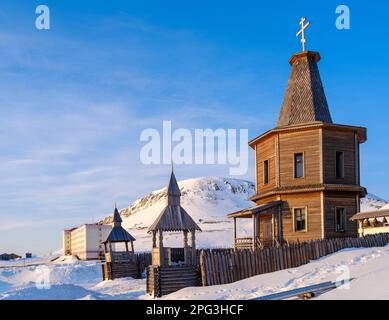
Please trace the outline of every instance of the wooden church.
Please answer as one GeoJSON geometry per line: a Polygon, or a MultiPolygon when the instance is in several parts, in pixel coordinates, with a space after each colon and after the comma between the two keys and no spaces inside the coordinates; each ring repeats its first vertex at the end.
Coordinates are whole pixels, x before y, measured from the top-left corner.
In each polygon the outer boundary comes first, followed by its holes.
{"type": "MultiPolygon", "coordinates": [[[[359,211],[360,199],[366,195],[366,189],[360,185],[360,145],[366,141],[366,129],[358,126],[335,124],[332,119],[318,69],[318,63],[321,58],[318,52],[305,50],[305,39],[303,31],[303,51],[295,54],[290,58],[291,72],[277,126],[252,140],[249,144],[255,153],[256,194],[252,198],[256,206],[227,215],[234,219],[234,248],[254,248],[260,246],[272,245],[286,241],[291,242],[340,237],[353,237],[358,235],[356,223],[349,219],[359,211]],[[252,237],[238,238],[236,223],[239,218],[252,219],[252,237]]],[[[302,31],[306,28],[302,20],[302,31]]]]}

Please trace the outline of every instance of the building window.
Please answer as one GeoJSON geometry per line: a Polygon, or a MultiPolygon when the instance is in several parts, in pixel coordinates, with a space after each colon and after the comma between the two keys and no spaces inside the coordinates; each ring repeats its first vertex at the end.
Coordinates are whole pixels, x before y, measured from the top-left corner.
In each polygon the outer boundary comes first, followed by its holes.
{"type": "Polygon", "coordinates": [[[303,166],[304,166],[303,153],[298,153],[294,155],[294,178],[302,178],[304,173],[303,166]]]}
{"type": "Polygon", "coordinates": [[[306,229],[306,212],[305,208],[295,208],[294,211],[295,230],[296,231],[305,231],[306,229]]]}
{"type": "Polygon", "coordinates": [[[264,160],[264,165],[263,178],[263,182],[264,184],[268,184],[269,182],[269,162],[267,159],[265,162],[264,160]]]}
{"type": "Polygon", "coordinates": [[[335,209],[335,228],[336,232],[341,232],[345,231],[345,208],[338,207],[336,208],[335,209]]]}
{"type": "Polygon", "coordinates": [[[344,176],[344,154],[345,153],[336,151],[335,162],[335,164],[336,178],[343,178],[344,176]]]}

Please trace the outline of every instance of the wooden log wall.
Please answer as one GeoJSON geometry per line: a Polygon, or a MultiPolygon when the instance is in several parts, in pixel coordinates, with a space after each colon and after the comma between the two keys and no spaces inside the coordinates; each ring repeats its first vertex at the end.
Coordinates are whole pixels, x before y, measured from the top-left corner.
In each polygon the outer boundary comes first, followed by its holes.
{"type": "Polygon", "coordinates": [[[200,285],[198,279],[199,281],[198,271],[196,267],[192,266],[182,266],[166,267],[148,266],[147,270],[146,289],[147,293],[155,297],[160,297],[171,293],[187,287],[192,287],[200,285]]]}
{"type": "Polygon", "coordinates": [[[108,261],[104,262],[102,266],[103,278],[105,280],[111,280],[125,277],[142,278],[142,276],[147,267],[151,264],[151,253],[137,253],[132,255],[126,260],[108,261]]]}
{"type": "Polygon", "coordinates": [[[254,250],[202,250],[200,257],[200,264],[202,285],[205,286],[217,285],[230,283],[254,276],[275,271],[296,267],[309,263],[311,261],[346,248],[376,247],[388,245],[389,241],[389,233],[372,235],[361,238],[344,238],[317,240],[300,243],[287,244],[276,247],[267,247],[254,250]]]}

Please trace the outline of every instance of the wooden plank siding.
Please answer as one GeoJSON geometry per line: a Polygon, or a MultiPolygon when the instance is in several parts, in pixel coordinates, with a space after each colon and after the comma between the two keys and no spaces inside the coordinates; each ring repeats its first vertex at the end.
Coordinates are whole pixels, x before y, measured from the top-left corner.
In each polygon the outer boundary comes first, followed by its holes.
{"type": "Polygon", "coordinates": [[[310,193],[301,193],[282,195],[280,197],[283,202],[282,208],[283,226],[283,235],[285,240],[289,242],[304,241],[322,238],[321,206],[321,192],[314,192],[310,193]],[[306,231],[294,231],[294,223],[293,208],[305,208],[307,218],[306,222],[307,226],[306,231]]]}
{"type": "Polygon", "coordinates": [[[320,183],[320,137],[321,139],[320,130],[316,128],[314,129],[296,132],[286,132],[279,135],[280,169],[280,187],[291,186],[299,186],[311,184],[316,184],[320,183]],[[294,178],[294,155],[297,153],[303,153],[304,157],[304,177],[297,179],[294,178]]]}
{"type": "Polygon", "coordinates": [[[358,227],[356,221],[351,221],[350,218],[357,213],[357,195],[352,193],[334,192],[325,192],[324,197],[324,213],[325,217],[324,222],[325,237],[331,238],[340,237],[356,237],[358,234],[358,227]],[[345,208],[345,232],[336,232],[335,225],[335,207],[341,207],[345,208]]]}
{"type": "MultiPolygon", "coordinates": [[[[312,240],[330,237],[348,237],[357,235],[357,222],[348,221],[350,217],[358,211],[358,198],[360,190],[352,191],[345,187],[359,185],[359,143],[358,128],[333,125],[303,128],[299,130],[280,130],[271,134],[265,135],[255,143],[256,160],[257,192],[253,199],[258,205],[277,200],[282,200],[282,218],[283,236],[286,241],[291,242],[312,240]],[[307,212],[307,230],[296,232],[294,226],[293,208],[305,208],[307,212]],[[335,210],[337,206],[346,208],[346,232],[335,232],[335,210]],[[304,153],[304,176],[298,179],[294,178],[294,157],[296,153],[304,153]],[[336,178],[336,151],[343,152],[344,156],[344,178],[336,178]],[[265,185],[263,181],[264,161],[269,160],[269,183],[265,185]],[[329,191],[323,186],[332,186],[340,185],[339,191],[329,191]]],[[[264,235],[264,218],[259,223],[259,235],[262,239],[264,235]]]]}
{"type": "Polygon", "coordinates": [[[257,192],[265,192],[270,190],[276,187],[276,140],[275,136],[271,136],[256,146],[256,167],[257,173],[256,171],[257,177],[257,192]],[[264,185],[264,161],[269,160],[269,183],[264,185]]]}
{"type": "Polygon", "coordinates": [[[340,131],[326,128],[328,129],[323,129],[323,161],[324,183],[336,184],[337,183],[355,185],[356,183],[356,158],[355,135],[354,131],[340,131]],[[344,178],[336,178],[335,169],[335,151],[344,152],[344,178]]]}

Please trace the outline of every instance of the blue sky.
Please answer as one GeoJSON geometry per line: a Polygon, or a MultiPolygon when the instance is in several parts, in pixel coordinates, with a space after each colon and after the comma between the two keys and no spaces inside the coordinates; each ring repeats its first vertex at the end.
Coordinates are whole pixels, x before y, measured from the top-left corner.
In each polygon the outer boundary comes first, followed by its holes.
{"type": "MultiPolygon", "coordinates": [[[[173,128],[248,128],[250,139],[275,126],[290,70],[288,60],[294,52],[300,51],[300,42],[295,37],[300,16],[307,16],[311,22],[307,35],[309,49],[319,51],[323,57],[319,65],[333,119],[338,123],[364,126],[368,128],[368,142],[362,146],[362,183],[371,192],[389,200],[389,144],[387,131],[389,94],[387,77],[389,70],[387,58],[389,29],[386,25],[389,8],[387,3],[348,1],[351,12],[351,29],[340,31],[335,26],[337,1],[283,1],[275,2],[218,0],[208,1],[88,1],[56,0],[44,2],[51,8],[51,31],[38,31],[35,27],[35,8],[42,2],[27,0],[19,2],[4,0],[0,15],[0,252],[6,251],[43,253],[61,248],[61,229],[86,222],[91,222],[111,212],[115,200],[121,208],[148,192],[165,186],[170,166],[144,166],[139,162],[140,132],[146,128],[161,128],[163,120],[172,120],[173,128]]],[[[179,179],[211,175],[228,176],[228,166],[193,166],[177,166],[176,171],[179,179]]],[[[251,152],[249,173],[241,178],[253,179],[253,160],[251,152]]]]}

